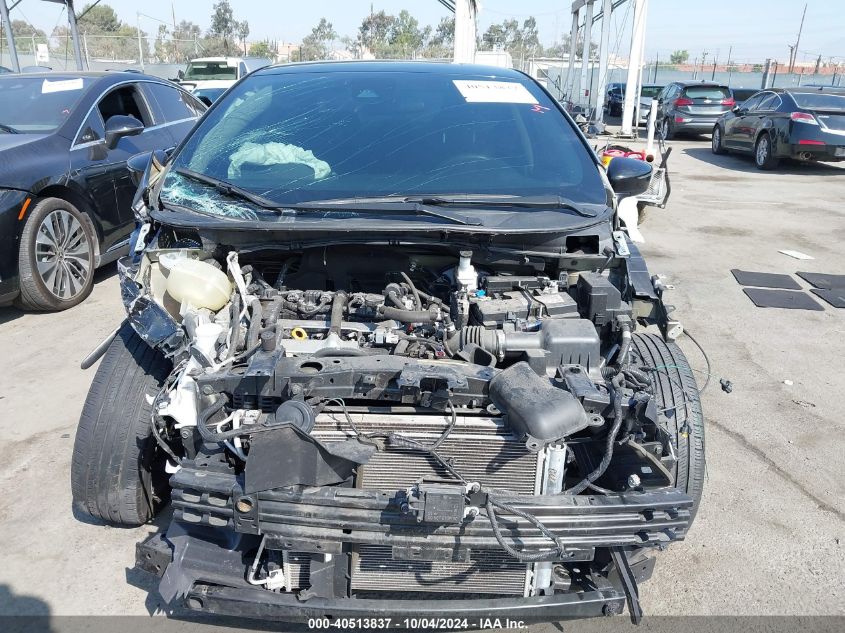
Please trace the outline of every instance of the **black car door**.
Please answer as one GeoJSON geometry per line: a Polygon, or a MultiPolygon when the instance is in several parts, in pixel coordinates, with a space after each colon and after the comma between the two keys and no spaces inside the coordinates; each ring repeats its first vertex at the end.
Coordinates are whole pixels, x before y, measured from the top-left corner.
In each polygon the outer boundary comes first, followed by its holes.
{"type": "Polygon", "coordinates": [[[104,125],[99,111],[96,106],[91,109],[76,136],[70,149],[70,178],[77,183],[87,197],[102,232],[101,252],[105,252],[123,239],[125,219],[118,211],[115,196],[115,188],[112,175],[107,169],[107,156],[104,125]]]}
{"type": "Polygon", "coordinates": [[[122,137],[113,149],[104,148],[106,153],[104,161],[106,171],[114,184],[115,203],[117,212],[123,223],[124,236],[128,237],[134,224],[134,216],[131,205],[137,188],[133,181],[126,165],[126,160],[139,153],[170,147],[173,143],[165,125],[159,125],[155,118],[154,110],[149,101],[142,92],[137,81],[114,88],[98,102],[98,109],[106,126],[110,117],[120,115],[133,117],[142,122],[145,128],[139,135],[122,137]]]}
{"type": "Polygon", "coordinates": [[[750,149],[754,118],[756,114],[755,110],[767,93],[758,93],[744,102],[741,108],[733,117],[729,117],[725,124],[725,133],[723,142],[726,146],[746,150],[750,149]]]}
{"type": "Polygon", "coordinates": [[[760,132],[764,129],[771,127],[771,120],[782,103],[781,97],[777,93],[767,92],[761,101],[754,110],[754,115],[751,119],[749,127],[751,128],[751,137],[749,140],[749,147],[753,147],[760,132]]]}

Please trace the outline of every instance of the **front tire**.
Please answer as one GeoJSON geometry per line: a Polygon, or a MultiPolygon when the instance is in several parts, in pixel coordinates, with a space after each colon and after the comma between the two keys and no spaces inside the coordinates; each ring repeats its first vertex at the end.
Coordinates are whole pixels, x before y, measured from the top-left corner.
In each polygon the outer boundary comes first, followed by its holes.
{"type": "Polygon", "coordinates": [[[697,383],[683,351],[673,342],[666,342],[658,335],[637,333],[633,335],[632,355],[635,363],[650,368],[658,410],[663,411],[659,416],[659,421],[669,432],[677,457],[674,469],[675,486],[693,498],[690,521],[691,525],[698,510],[703,490],[705,466],[704,422],[697,383]]]}
{"type": "Polygon", "coordinates": [[[22,231],[19,254],[20,295],[17,301],[18,306],[24,309],[43,311],[61,311],[79,304],[90,294],[93,287],[96,237],[86,216],[70,203],[59,198],[46,198],[36,203],[22,231]]]}
{"type": "Polygon", "coordinates": [[[164,472],[164,458],[151,433],[152,402],[171,372],[171,363],[158,351],[148,346],[125,321],[107,350],[93,380],[81,414],[74,445],[71,472],[72,498],[76,509],[112,524],[135,526],[148,522],[169,496],[169,490],[164,472]]]}
{"type": "Polygon", "coordinates": [[[722,139],[722,133],[720,128],[717,124],[712,131],[711,142],[711,147],[713,154],[719,155],[723,155],[727,153],[724,147],[722,139]]]}
{"type": "Polygon", "coordinates": [[[771,138],[768,133],[762,133],[758,139],[755,145],[754,157],[757,168],[763,170],[773,170],[777,168],[780,162],[778,158],[774,156],[771,138]]]}
{"type": "Polygon", "coordinates": [[[672,128],[669,118],[664,118],[661,125],[661,136],[664,141],[667,141],[673,139],[675,135],[674,131],[672,128]]]}

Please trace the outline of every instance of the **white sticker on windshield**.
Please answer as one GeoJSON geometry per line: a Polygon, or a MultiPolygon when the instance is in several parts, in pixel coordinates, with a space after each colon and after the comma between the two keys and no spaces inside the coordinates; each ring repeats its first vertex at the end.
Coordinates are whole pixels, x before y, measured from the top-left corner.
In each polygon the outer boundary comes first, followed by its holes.
{"type": "Polygon", "coordinates": [[[41,93],[44,94],[83,89],[83,78],[77,78],[77,79],[50,81],[45,79],[42,84],[41,93]]]}
{"type": "Polygon", "coordinates": [[[511,103],[538,104],[537,100],[522,83],[513,82],[476,80],[452,80],[455,86],[468,103],[511,103]]]}

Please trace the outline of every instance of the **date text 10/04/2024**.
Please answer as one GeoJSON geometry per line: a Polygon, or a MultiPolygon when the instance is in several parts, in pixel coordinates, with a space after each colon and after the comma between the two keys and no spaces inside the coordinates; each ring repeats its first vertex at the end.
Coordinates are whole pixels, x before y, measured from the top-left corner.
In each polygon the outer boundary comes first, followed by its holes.
{"type": "Polygon", "coordinates": [[[328,629],[388,629],[392,628],[411,629],[436,629],[449,630],[494,629],[511,630],[524,629],[528,626],[524,621],[505,618],[480,618],[476,620],[471,620],[464,618],[406,618],[398,619],[373,617],[371,618],[313,618],[308,620],[308,628],[313,630],[328,629]]]}

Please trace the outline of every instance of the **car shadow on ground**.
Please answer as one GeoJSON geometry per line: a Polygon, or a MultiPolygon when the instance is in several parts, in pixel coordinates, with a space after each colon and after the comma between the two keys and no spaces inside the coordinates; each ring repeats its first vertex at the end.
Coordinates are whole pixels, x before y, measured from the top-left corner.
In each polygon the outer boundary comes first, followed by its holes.
{"type": "Polygon", "coordinates": [[[709,147],[696,147],[682,149],[682,153],[695,159],[715,166],[742,172],[776,176],[781,175],[845,175],[845,170],[833,164],[814,162],[803,162],[791,160],[783,160],[777,169],[771,170],[761,170],[757,168],[751,155],[735,154],[715,155],[709,147]]]}
{"type": "MultiPolygon", "coordinates": [[[[20,309],[12,304],[0,307],[0,326],[7,323],[14,321],[26,315],[43,316],[51,313],[25,310],[20,309]]],[[[115,264],[110,264],[95,271],[94,278],[94,287],[106,281],[117,274],[117,268],[115,264]]]]}

